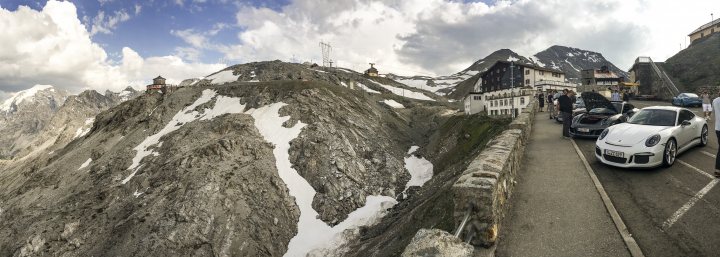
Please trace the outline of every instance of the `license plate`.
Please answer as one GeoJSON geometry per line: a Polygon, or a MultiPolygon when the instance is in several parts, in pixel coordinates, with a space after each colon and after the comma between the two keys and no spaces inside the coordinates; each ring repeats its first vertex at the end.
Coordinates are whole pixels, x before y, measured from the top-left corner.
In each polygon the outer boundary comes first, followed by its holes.
{"type": "Polygon", "coordinates": [[[580,132],[584,132],[587,133],[591,130],[588,128],[578,128],[579,133],[580,132]]]}
{"type": "Polygon", "coordinates": [[[608,150],[606,148],[605,153],[606,155],[615,157],[624,158],[624,153],[622,152],[610,150],[608,150]]]}

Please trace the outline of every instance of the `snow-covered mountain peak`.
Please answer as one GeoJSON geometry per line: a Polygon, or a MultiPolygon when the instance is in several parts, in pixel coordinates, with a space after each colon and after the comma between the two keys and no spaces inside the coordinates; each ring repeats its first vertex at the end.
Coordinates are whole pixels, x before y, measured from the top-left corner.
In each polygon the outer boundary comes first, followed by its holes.
{"type": "Polygon", "coordinates": [[[12,111],[16,108],[14,107],[26,100],[32,100],[37,93],[46,90],[51,91],[55,90],[53,86],[49,85],[36,85],[32,87],[32,88],[17,92],[10,98],[4,101],[0,106],[0,111],[12,111]]]}

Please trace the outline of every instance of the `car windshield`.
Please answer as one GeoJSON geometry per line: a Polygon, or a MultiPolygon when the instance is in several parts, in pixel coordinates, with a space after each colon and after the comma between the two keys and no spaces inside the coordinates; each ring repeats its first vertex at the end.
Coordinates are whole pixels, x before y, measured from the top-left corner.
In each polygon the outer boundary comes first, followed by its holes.
{"type": "Polygon", "coordinates": [[[658,126],[675,126],[677,112],[672,110],[652,109],[643,109],[631,117],[627,122],[631,124],[647,125],[658,126]]]}
{"type": "Polygon", "coordinates": [[[619,111],[622,110],[622,102],[612,102],[613,107],[614,105],[615,110],[619,111]]]}
{"type": "Polygon", "coordinates": [[[699,96],[693,93],[685,93],[685,95],[684,93],[685,97],[692,98],[698,98],[699,96]]]}

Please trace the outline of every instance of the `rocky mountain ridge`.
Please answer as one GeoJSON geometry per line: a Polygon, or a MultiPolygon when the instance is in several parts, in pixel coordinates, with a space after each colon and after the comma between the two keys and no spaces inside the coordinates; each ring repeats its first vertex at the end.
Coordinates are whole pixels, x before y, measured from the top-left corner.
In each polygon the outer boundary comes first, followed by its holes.
{"type": "MultiPolygon", "coordinates": [[[[94,91],[68,98],[47,127],[56,127],[60,135],[43,132],[57,142],[35,154],[13,159],[0,170],[0,236],[0,256],[11,256],[173,255],[262,256],[312,256],[345,255],[345,246],[389,212],[402,213],[418,207],[406,202],[425,190],[424,183],[444,183],[454,174],[433,168],[433,162],[440,156],[458,157],[453,148],[475,149],[483,144],[480,138],[490,137],[504,122],[474,118],[466,120],[483,123],[482,129],[474,127],[471,137],[458,126],[455,106],[428,92],[409,87],[386,78],[368,77],[348,70],[329,69],[277,62],[261,62],[232,66],[166,94],[146,94],[101,110],[113,100],[94,91]],[[91,123],[72,115],[82,106],[99,112],[91,123]],[[77,124],[58,130],[59,124],[69,124],[68,120],[85,123],[76,138],[77,124]],[[432,182],[436,174],[446,174],[442,181],[432,182]],[[437,137],[438,130],[454,136],[437,137]],[[445,122],[454,123],[450,128],[440,129],[445,122]]],[[[461,170],[463,161],[452,161],[454,170],[461,170]]],[[[432,225],[417,221],[411,226],[432,225]]]]}
{"type": "Polygon", "coordinates": [[[93,118],[100,112],[139,95],[141,93],[129,87],[118,93],[107,91],[104,96],[93,90],[88,90],[76,95],[72,95],[67,92],[48,85],[39,85],[29,89],[18,92],[12,97],[4,101],[0,108],[0,159],[6,159],[21,158],[30,153],[53,146],[60,147],[77,137],[84,135],[85,131],[91,127],[93,118]]]}

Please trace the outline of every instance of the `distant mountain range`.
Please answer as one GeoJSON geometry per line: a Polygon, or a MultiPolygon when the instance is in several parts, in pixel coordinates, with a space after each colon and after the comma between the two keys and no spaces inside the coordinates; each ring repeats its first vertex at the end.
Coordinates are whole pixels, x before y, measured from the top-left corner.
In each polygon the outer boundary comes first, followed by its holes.
{"type": "Polygon", "coordinates": [[[465,69],[452,75],[432,78],[427,76],[400,76],[392,74],[386,75],[390,78],[410,86],[424,89],[449,98],[457,100],[462,99],[465,95],[473,90],[475,83],[482,72],[486,71],[490,67],[498,61],[513,61],[517,63],[521,63],[560,70],[566,74],[566,78],[571,82],[579,82],[581,70],[588,69],[598,69],[605,65],[612,71],[623,77],[629,77],[628,73],[622,70],[606,59],[601,53],[568,47],[555,45],[530,57],[525,57],[520,55],[509,49],[501,49],[496,51],[485,57],[478,60],[465,69]]]}

